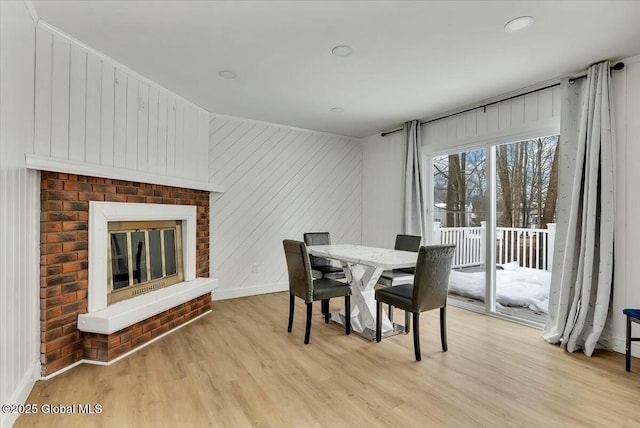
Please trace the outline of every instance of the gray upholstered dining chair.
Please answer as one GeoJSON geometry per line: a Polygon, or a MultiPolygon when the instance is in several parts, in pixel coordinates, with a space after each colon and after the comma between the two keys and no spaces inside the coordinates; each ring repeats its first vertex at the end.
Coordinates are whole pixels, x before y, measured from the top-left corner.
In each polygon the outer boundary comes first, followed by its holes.
{"type": "MultiPolygon", "coordinates": [[[[400,268],[402,269],[384,270],[379,279],[378,278],[378,283],[385,286],[389,286],[398,285],[404,283],[411,283],[413,280],[414,268],[400,268]]],[[[419,250],[421,241],[421,236],[397,234],[394,249],[398,250],[416,252],[419,250]]]]}
{"type": "MultiPolygon", "coordinates": [[[[345,279],[345,273],[341,267],[334,266],[330,260],[322,257],[310,256],[311,269],[320,273],[321,278],[341,279],[345,279]]],[[[331,245],[330,232],[313,232],[311,233],[304,233],[303,236],[304,241],[307,246],[318,245],[331,245]]],[[[321,306],[322,313],[326,315],[329,311],[329,300],[323,300],[321,306]]]]}
{"type": "Polygon", "coordinates": [[[440,308],[440,326],[442,350],[447,352],[446,325],[446,309],[449,278],[455,251],[455,245],[436,245],[420,247],[418,257],[413,284],[408,284],[382,288],[374,292],[377,305],[376,334],[376,340],[380,343],[382,336],[382,304],[386,303],[413,314],[413,336],[415,357],[417,361],[421,360],[419,332],[419,317],[421,312],[440,308]]]}
{"type": "MultiPolygon", "coordinates": [[[[413,279],[415,268],[399,268],[401,269],[385,270],[383,272],[378,280],[378,284],[385,286],[393,286],[413,283],[413,279]]],[[[394,249],[405,251],[418,252],[422,238],[419,236],[413,235],[397,234],[395,242],[394,249]]],[[[390,320],[393,321],[393,308],[390,304],[388,310],[390,320]]],[[[408,316],[405,316],[405,331],[409,332],[408,316]]]]}
{"type": "MultiPolygon", "coordinates": [[[[305,243],[292,240],[284,240],[283,245],[287,264],[289,281],[290,301],[288,328],[288,332],[292,331],[295,301],[295,297],[299,297],[305,301],[307,309],[306,319],[305,344],[309,344],[312,313],[312,302],[319,300],[324,301],[336,297],[345,297],[345,332],[348,336],[351,332],[350,315],[350,301],[351,289],[350,285],[345,283],[328,278],[312,279],[310,262],[305,243]]],[[[328,310],[325,314],[325,323],[329,323],[329,313],[328,310]]]]}

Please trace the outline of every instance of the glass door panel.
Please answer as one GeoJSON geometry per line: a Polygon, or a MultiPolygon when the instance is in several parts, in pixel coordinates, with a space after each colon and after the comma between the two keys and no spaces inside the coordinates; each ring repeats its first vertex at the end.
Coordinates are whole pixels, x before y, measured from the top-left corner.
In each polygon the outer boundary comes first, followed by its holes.
{"type": "Polygon", "coordinates": [[[547,317],[552,254],[555,229],[555,210],[557,198],[557,148],[558,136],[551,136],[496,146],[496,281],[495,306],[497,312],[536,323],[545,324],[547,317]]]}
{"type": "Polygon", "coordinates": [[[449,292],[450,297],[462,305],[475,307],[479,310],[484,311],[486,280],[485,268],[487,196],[487,150],[481,149],[433,157],[433,228],[432,241],[436,244],[456,244],[456,252],[450,277],[449,292]]]}

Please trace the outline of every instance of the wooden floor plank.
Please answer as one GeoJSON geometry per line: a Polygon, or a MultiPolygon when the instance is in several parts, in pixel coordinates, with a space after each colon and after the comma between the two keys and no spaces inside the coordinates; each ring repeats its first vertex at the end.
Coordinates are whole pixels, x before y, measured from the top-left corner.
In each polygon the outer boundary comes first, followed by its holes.
{"type": "MultiPolygon", "coordinates": [[[[454,426],[458,427],[639,426],[640,360],[633,360],[633,373],[624,372],[624,355],[599,351],[591,359],[580,353],[570,354],[543,341],[538,330],[452,307],[448,309],[448,353],[440,350],[438,310],[421,314],[422,362],[414,362],[412,335],[397,335],[375,344],[354,335],[345,336],[341,326],[324,324],[318,304],[314,314],[310,345],[303,345],[305,306],[298,300],[292,334],[287,333],[288,293],[273,294],[214,302],[212,313],[110,366],[82,365],[47,381],[38,381],[26,403],[41,405],[101,404],[103,412],[93,415],[40,413],[20,416],[15,427],[262,427],[396,427],[454,426]]],[[[395,318],[404,319],[399,310],[395,318]]],[[[337,298],[332,307],[341,305],[337,298]]]]}

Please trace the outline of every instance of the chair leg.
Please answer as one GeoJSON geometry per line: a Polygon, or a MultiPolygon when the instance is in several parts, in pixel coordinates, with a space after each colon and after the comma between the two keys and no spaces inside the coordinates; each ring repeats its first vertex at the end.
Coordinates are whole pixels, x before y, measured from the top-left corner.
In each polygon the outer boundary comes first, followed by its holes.
{"type": "Polygon", "coordinates": [[[326,300],[322,300],[323,312],[325,320],[325,323],[329,323],[330,318],[329,305],[329,301],[328,299],[326,300]]]}
{"type": "Polygon", "coordinates": [[[312,304],[311,302],[306,304],[307,306],[306,326],[304,343],[307,344],[309,343],[312,315],[312,304]]]}
{"type": "Polygon", "coordinates": [[[440,319],[441,339],[442,349],[445,353],[448,349],[447,345],[446,330],[446,307],[442,307],[441,309],[440,307],[440,319]]]}
{"type": "Polygon", "coordinates": [[[329,299],[326,299],[321,301],[321,312],[326,315],[329,311],[329,299]]]}
{"type": "Polygon", "coordinates": [[[289,316],[288,323],[288,332],[292,332],[292,327],[293,321],[295,302],[294,303],[295,296],[292,294],[290,294],[289,316]]]}
{"type": "Polygon", "coordinates": [[[631,319],[627,314],[626,321],[626,341],[625,364],[625,370],[630,373],[631,365],[631,319]]]}
{"type": "Polygon", "coordinates": [[[376,334],[376,340],[377,342],[381,342],[382,336],[382,302],[378,301],[376,301],[376,334]]]}
{"type": "Polygon", "coordinates": [[[416,361],[421,361],[420,343],[419,332],[419,319],[420,313],[416,311],[413,315],[413,330],[414,348],[416,361]]]}
{"type": "Polygon", "coordinates": [[[351,313],[350,300],[350,296],[346,294],[345,299],[345,331],[346,335],[350,335],[351,331],[351,313]]]}
{"type": "Polygon", "coordinates": [[[410,327],[409,312],[407,311],[405,311],[405,334],[411,333],[410,332],[410,327]]]}
{"type": "Polygon", "coordinates": [[[393,313],[394,307],[390,304],[388,304],[388,315],[389,319],[393,324],[393,313]]]}

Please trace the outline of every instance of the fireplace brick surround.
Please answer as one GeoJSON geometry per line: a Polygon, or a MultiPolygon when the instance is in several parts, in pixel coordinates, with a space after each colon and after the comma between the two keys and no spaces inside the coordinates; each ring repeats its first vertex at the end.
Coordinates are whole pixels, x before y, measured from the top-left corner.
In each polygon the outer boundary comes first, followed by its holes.
{"type": "Polygon", "coordinates": [[[77,315],[86,313],[88,302],[88,225],[89,201],[126,202],[157,204],[192,205],[197,206],[196,277],[209,277],[209,193],[205,191],[53,172],[41,171],[41,179],[40,318],[42,375],[46,376],[83,359],[108,362],[181,325],[211,310],[212,303],[210,294],[196,298],[128,327],[108,335],[82,332],[77,329],[77,315]]]}

